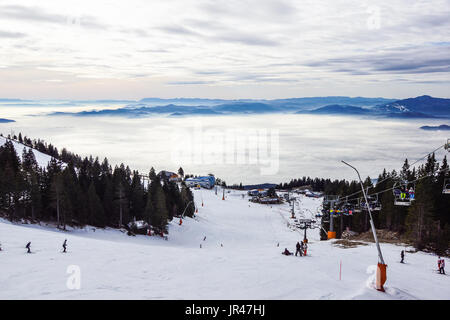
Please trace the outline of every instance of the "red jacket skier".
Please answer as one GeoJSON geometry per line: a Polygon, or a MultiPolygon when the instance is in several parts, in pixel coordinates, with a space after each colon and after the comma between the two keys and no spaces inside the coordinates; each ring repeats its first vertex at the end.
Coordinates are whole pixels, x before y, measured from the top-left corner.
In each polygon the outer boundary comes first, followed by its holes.
{"type": "Polygon", "coordinates": [[[444,271],[445,265],[445,260],[440,257],[438,257],[438,269],[440,274],[445,274],[445,269],[444,271]]]}

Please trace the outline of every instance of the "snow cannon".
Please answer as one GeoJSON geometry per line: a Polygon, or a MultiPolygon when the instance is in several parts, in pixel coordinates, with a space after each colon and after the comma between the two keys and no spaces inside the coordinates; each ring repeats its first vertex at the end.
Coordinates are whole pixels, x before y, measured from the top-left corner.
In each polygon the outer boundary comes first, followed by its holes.
{"type": "Polygon", "coordinates": [[[336,232],[334,231],[328,231],[328,240],[333,239],[337,238],[336,237],[336,232]]]}
{"type": "Polygon", "coordinates": [[[378,263],[377,267],[376,280],[376,289],[379,291],[385,292],[384,288],[383,286],[386,281],[387,277],[386,272],[387,265],[382,263],[378,263]]]}

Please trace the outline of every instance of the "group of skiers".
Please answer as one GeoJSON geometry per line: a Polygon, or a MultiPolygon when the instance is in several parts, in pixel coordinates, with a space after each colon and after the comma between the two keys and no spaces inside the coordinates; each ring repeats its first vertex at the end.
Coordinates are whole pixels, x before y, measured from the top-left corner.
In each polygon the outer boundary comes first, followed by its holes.
{"type": "MultiPolygon", "coordinates": [[[[31,248],[31,241],[26,244],[25,249],[27,249],[27,253],[32,253],[31,248]]],[[[63,247],[63,251],[61,252],[66,253],[67,251],[66,252],[67,248],[67,239],[65,239],[62,246],[63,247]]],[[[0,251],[2,251],[1,244],[0,245],[0,251]]]]}
{"type": "Polygon", "coordinates": [[[394,192],[398,197],[401,200],[414,200],[415,196],[415,192],[413,188],[411,187],[409,190],[405,187],[400,188],[402,189],[395,189],[394,192]]]}
{"type": "MultiPolygon", "coordinates": [[[[438,265],[438,270],[440,274],[444,274],[445,276],[445,269],[444,271],[445,265],[445,260],[439,256],[438,259],[437,263],[438,265]]],[[[405,253],[405,252],[406,251],[402,250],[400,256],[401,256],[401,260],[400,263],[404,263],[405,253]]]]}
{"type": "MultiPolygon", "coordinates": [[[[305,256],[307,255],[307,251],[308,245],[307,246],[308,240],[306,239],[302,240],[304,241],[298,242],[297,241],[296,248],[295,256],[297,256],[299,254],[301,256],[305,256]]],[[[286,247],[285,250],[281,253],[284,255],[293,255],[286,247]]]]}

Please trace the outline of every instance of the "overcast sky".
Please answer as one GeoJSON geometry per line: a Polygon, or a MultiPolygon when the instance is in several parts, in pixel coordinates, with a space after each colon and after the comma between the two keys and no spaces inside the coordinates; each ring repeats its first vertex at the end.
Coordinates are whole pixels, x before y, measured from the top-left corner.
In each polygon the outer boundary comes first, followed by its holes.
{"type": "Polygon", "coordinates": [[[280,98],[310,96],[339,95],[403,98],[425,94],[450,98],[450,0],[436,0],[416,1],[410,0],[366,1],[362,0],[296,1],[243,0],[211,1],[167,0],[163,1],[133,0],[121,1],[107,0],[53,0],[0,0],[0,98],[114,99],[139,99],[145,97],[264,98],[280,98]]]}

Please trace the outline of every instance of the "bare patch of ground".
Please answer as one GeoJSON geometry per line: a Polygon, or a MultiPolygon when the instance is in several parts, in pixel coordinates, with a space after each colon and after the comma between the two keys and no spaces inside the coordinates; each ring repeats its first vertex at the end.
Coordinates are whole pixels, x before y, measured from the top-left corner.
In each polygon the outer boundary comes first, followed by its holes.
{"type": "MultiPolygon", "coordinates": [[[[396,244],[403,244],[406,242],[400,236],[397,232],[382,229],[380,230],[376,230],[377,237],[380,242],[396,244]]],[[[344,231],[341,238],[345,239],[350,240],[370,242],[374,242],[374,239],[372,231],[368,231],[363,233],[357,234],[350,232],[344,231]]]]}
{"type": "Polygon", "coordinates": [[[349,239],[342,239],[334,241],[333,245],[342,248],[355,248],[358,246],[367,246],[368,244],[364,242],[348,240],[349,239]]]}

